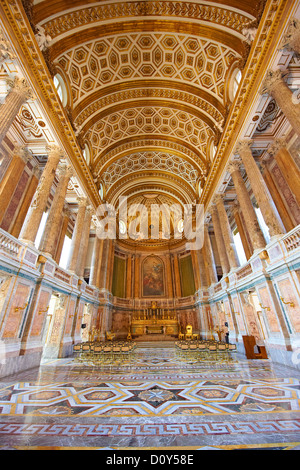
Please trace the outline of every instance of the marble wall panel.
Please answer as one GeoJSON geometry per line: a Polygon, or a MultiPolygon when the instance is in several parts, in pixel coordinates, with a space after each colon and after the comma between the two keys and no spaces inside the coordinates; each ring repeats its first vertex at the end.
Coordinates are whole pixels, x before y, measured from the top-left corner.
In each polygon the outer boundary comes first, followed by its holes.
{"type": "Polygon", "coordinates": [[[48,307],[51,296],[50,292],[45,290],[41,290],[37,304],[31,330],[30,336],[33,337],[38,337],[42,334],[42,330],[46,313],[47,313],[47,307],[48,307]]]}
{"type": "Polygon", "coordinates": [[[26,313],[28,301],[31,290],[31,286],[19,282],[16,287],[12,300],[9,306],[9,312],[4,320],[4,324],[2,336],[3,339],[13,338],[17,338],[19,333],[23,318],[26,313]]]}
{"type": "Polygon", "coordinates": [[[290,278],[286,278],[276,282],[277,283],[282,299],[283,307],[291,322],[295,333],[300,333],[300,307],[298,297],[292,284],[290,278]],[[293,305],[289,305],[286,303],[292,303],[293,305]]]}

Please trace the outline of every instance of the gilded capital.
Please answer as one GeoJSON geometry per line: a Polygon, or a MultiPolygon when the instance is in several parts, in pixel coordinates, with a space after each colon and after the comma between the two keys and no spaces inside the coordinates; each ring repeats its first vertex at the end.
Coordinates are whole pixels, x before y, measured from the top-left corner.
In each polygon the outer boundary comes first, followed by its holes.
{"type": "Polygon", "coordinates": [[[253,141],[251,140],[243,140],[238,142],[235,148],[235,152],[233,153],[236,153],[240,155],[245,153],[249,153],[249,150],[252,154],[251,149],[251,148],[253,141]]]}
{"type": "Polygon", "coordinates": [[[74,172],[72,166],[65,162],[63,163],[61,163],[58,169],[59,176],[60,178],[64,177],[66,178],[70,178],[73,176],[74,172]]]}
{"type": "Polygon", "coordinates": [[[283,79],[287,72],[283,72],[282,70],[278,69],[276,70],[269,70],[267,73],[262,85],[262,87],[260,91],[261,94],[267,93],[272,94],[272,91],[278,87],[281,83],[285,83],[283,79]]]}
{"type": "Polygon", "coordinates": [[[14,92],[21,96],[25,102],[29,99],[34,99],[34,94],[31,88],[28,84],[26,80],[27,79],[16,77],[13,79],[9,78],[7,79],[7,83],[10,87],[10,91],[8,92],[14,92]]]}
{"type": "Polygon", "coordinates": [[[270,156],[274,156],[281,148],[286,148],[287,144],[286,140],[283,138],[281,139],[277,139],[272,142],[268,147],[267,152],[270,156]]]}
{"type": "Polygon", "coordinates": [[[77,202],[79,206],[86,206],[88,203],[88,198],[85,196],[78,196],[76,200],[76,202],[77,202]]]}
{"type": "Polygon", "coordinates": [[[227,167],[227,171],[231,174],[234,172],[238,171],[240,170],[241,162],[240,160],[234,160],[230,161],[227,167]]]}
{"type": "Polygon", "coordinates": [[[213,199],[213,202],[217,205],[221,203],[223,204],[224,202],[225,194],[223,193],[218,193],[218,195],[217,193],[213,199]]]}
{"type": "Polygon", "coordinates": [[[48,161],[49,159],[59,162],[60,159],[64,157],[64,153],[62,149],[58,146],[54,145],[50,145],[46,147],[46,150],[48,154],[48,161]]]}

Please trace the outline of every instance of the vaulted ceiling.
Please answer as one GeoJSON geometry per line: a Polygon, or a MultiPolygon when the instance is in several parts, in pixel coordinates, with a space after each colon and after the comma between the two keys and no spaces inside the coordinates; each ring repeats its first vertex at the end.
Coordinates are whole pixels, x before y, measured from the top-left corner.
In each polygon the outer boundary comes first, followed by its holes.
{"type": "Polygon", "coordinates": [[[67,111],[82,148],[87,144],[90,151],[90,169],[99,190],[103,190],[106,201],[116,201],[119,195],[132,196],[149,192],[168,196],[181,203],[195,201],[199,198],[199,188],[203,186],[214,158],[214,150],[220,139],[231,104],[229,89],[233,71],[244,64],[249,50],[246,34],[250,25],[256,25],[262,10],[262,1],[227,0],[203,1],[129,1],[35,0],[31,13],[33,26],[51,38],[46,56],[54,74],[59,73],[65,82],[68,93],[67,111]]]}

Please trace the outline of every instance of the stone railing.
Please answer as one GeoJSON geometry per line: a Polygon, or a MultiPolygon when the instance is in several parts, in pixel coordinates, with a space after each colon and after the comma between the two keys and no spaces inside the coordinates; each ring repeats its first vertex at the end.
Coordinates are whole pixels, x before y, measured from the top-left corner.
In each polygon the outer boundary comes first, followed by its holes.
{"type": "Polygon", "coordinates": [[[282,241],[288,253],[289,253],[300,247],[300,228],[299,226],[294,229],[294,230],[290,232],[282,238],[282,241]]]}
{"type": "Polygon", "coordinates": [[[17,258],[19,258],[19,256],[24,246],[20,241],[6,232],[4,230],[0,229],[0,251],[2,251],[6,254],[8,254],[17,258]]]}

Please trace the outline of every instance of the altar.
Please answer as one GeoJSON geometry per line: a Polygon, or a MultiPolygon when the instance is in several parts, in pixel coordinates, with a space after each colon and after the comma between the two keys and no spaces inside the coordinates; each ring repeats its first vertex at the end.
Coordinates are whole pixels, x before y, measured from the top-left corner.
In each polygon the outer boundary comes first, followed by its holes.
{"type": "Polygon", "coordinates": [[[153,303],[151,307],[146,309],[134,311],[132,315],[130,329],[132,337],[144,336],[161,335],[178,337],[179,330],[177,317],[175,312],[168,309],[158,308],[156,304],[153,303]]]}

